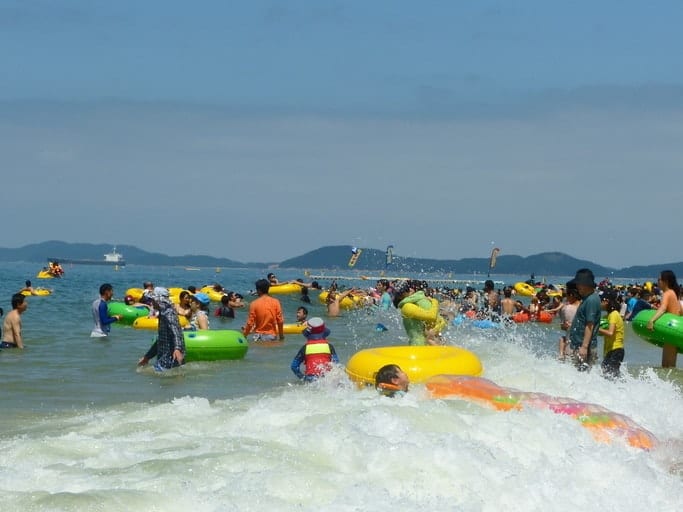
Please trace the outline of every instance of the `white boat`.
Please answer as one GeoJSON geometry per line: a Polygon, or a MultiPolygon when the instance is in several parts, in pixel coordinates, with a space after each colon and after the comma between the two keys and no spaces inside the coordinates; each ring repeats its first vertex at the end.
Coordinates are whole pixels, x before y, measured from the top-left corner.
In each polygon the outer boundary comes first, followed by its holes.
{"type": "Polygon", "coordinates": [[[125,261],[122,254],[116,252],[116,246],[114,246],[113,252],[104,254],[106,263],[111,264],[125,265],[125,261]]]}

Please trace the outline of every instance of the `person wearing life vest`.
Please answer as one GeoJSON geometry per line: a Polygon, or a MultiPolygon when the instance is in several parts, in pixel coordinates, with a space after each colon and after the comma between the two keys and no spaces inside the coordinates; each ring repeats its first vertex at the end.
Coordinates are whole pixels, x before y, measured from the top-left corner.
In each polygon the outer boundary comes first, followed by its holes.
{"type": "Polygon", "coordinates": [[[385,396],[392,397],[404,395],[408,390],[409,384],[409,377],[397,364],[387,364],[379,369],[375,377],[375,386],[378,392],[385,396]]]}
{"type": "Polygon", "coordinates": [[[297,377],[305,382],[312,382],[325,375],[332,367],[332,363],[340,363],[333,345],[326,340],[330,333],[330,329],[326,327],[322,318],[315,317],[308,320],[306,329],[304,329],[303,334],[307,341],[298,352],[292,361],[291,368],[297,377]],[[303,363],[306,371],[302,372],[300,368],[303,363]]]}

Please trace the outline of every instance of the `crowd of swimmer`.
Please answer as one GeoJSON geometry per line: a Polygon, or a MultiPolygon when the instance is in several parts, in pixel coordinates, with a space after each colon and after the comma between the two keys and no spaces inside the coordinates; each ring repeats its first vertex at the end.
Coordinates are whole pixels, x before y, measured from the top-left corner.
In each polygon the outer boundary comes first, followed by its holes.
{"type": "MultiPolygon", "coordinates": [[[[183,330],[209,330],[209,316],[233,320],[237,309],[248,309],[247,320],[241,330],[253,343],[282,342],[284,338],[284,320],[279,300],[269,294],[270,288],[283,284],[294,284],[300,286],[302,303],[311,302],[307,291],[314,288],[326,294],[325,301],[328,317],[339,316],[343,300],[351,300],[355,307],[374,307],[384,311],[393,308],[400,310],[409,345],[436,345],[444,343],[441,336],[447,325],[462,317],[505,324],[521,314],[532,320],[548,315],[559,317],[561,329],[567,333],[559,339],[560,359],[568,358],[581,370],[589,369],[597,360],[597,335],[605,336],[602,370],[606,376],[617,376],[624,357],[624,321],[629,321],[644,309],[657,309],[647,328],[652,329],[655,320],[665,313],[681,314],[683,310],[680,289],[674,273],[668,270],[662,271],[656,284],[613,287],[607,278],[597,285],[591,269],[581,269],[561,289],[534,283],[538,290],[528,305],[513,297],[515,290],[509,286],[497,291],[492,280],[487,280],[481,293],[470,286],[464,290],[432,287],[424,280],[379,280],[369,289],[350,288],[340,292],[335,281],[323,292],[318,282],[305,283],[302,279],[280,284],[273,273],[255,282],[254,299],[247,306],[242,295],[215,283],[199,290],[191,286],[172,299],[167,289],[146,281],[139,301],[130,294],[123,299],[127,306],[148,309],[148,317],[158,318],[158,336],[151,348],[138,362],[143,366],[156,356],[155,370],[162,371],[182,364],[185,352],[183,330]],[[220,294],[220,305],[210,312],[210,297],[203,290],[220,294]],[[607,312],[606,321],[601,322],[601,311],[607,312]]],[[[297,320],[307,341],[292,361],[291,370],[304,381],[314,380],[324,374],[337,359],[334,348],[327,340],[329,331],[320,317],[307,319],[308,310],[303,306],[297,309],[297,320]]],[[[28,306],[23,292],[31,291],[30,281],[27,287],[12,297],[12,309],[3,322],[2,348],[23,348],[20,317],[28,306]]],[[[114,294],[112,284],[105,283],[99,289],[100,297],[91,304],[94,324],[91,337],[107,337],[113,323],[121,320],[121,315],[110,315],[108,305],[114,294]]],[[[672,355],[665,344],[662,366],[676,366],[676,348],[672,355]]]]}
{"type": "MultiPolygon", "coordinates": [[[[589,370],[598,360],[597,339],[600,335],[604,338],[601,368],[607,378],[617,378],[625,355],[624,342],[624,321],[631,321],[641,310],[650,309],[656,310],[646,328],[653,331],[655,321],[665,313],[683,315],[683,298],[674,272],[667,270],[661,272],[656,284],[650,283],[616,286],[607,278],[596,284],[593,272],[585,268],[577,271],[575,277],[560,287],[531,282],[536,290],[528,305],[515,297],[515,288],[510,286],[497,290],[492,280],[487,280],[481,292],[469,286],[465,290],[429,287],[426,282],[417,280],[393,281],[380,280],[371,296],[378,305],[386,309],[392,304],[402,312],[404,326],[411,345],[440,344],[444,322],[425,320],[423,316],[409,314],[405,309],[407,304],[415,304],[426,309],[430,309],[430,300],[438,305],[440,317],[450,323],[458,324],[465,319],[471,319],[483,326],[508,324],[521,321],[551,321],[557,316],[560,321],[559,356],[561,360],[569,360],[581,371],[589,370]]],[[[662,355],[662,367],[672,367],[676,365],[677,348],[665,344],[662,355]]]]}

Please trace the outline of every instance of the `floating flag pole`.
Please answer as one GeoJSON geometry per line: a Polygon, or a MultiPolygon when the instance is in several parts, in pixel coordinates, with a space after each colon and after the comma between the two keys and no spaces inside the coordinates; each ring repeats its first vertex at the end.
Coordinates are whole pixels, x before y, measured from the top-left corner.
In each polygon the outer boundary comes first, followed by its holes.
{"type": "Polygon", "coordinates": [[[488,271],[487,273],[487,277],[490,277],[491,270],[495,268],[497,256],[500,252],[500,248],[497,248],[497,247],[492,250],[490,258],[488,271]]]}
{"type": "Polygon", "coordinates": [[[394,246],[393,245],[389,245],[386,249],[386,258],[385,267],[388,268],[393,262],[393,250],[394,246]]]}

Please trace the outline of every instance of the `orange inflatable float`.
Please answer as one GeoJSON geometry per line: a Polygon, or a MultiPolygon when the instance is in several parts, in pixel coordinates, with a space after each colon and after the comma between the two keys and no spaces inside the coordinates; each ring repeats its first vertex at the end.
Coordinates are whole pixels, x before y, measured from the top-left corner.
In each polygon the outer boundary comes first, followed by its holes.
{"type": "Polygon", "coordinates": [[[568,415],[579,421],[583,427],[587,428],[597,441],[608,443],[615,438],[622,438],[631,446],[649,451],[656,446],[657,440],[655,436],[626,416],[616,413],[596,404],[584,403],[569,398],[557,397],[535,392],[526,392],[500,386],[487,379],[473,376],[455,375],[438,375],[428,379],[425,384],[431,395],[436,398],[457,397],[483,404],[500,411],[521,410],[527,407],[550,410],[555,413],[568,415]]]}
{"type": "Polygon", "coordinates": [[[514,322],[519,323],[523,323],[533,321],[544,323],[552,323],[554,316],[552,313],[545,311],[541,311],[535,318],[531,316],[525,312],[519,312],[515,314],[511,317],[514,322]]]}

